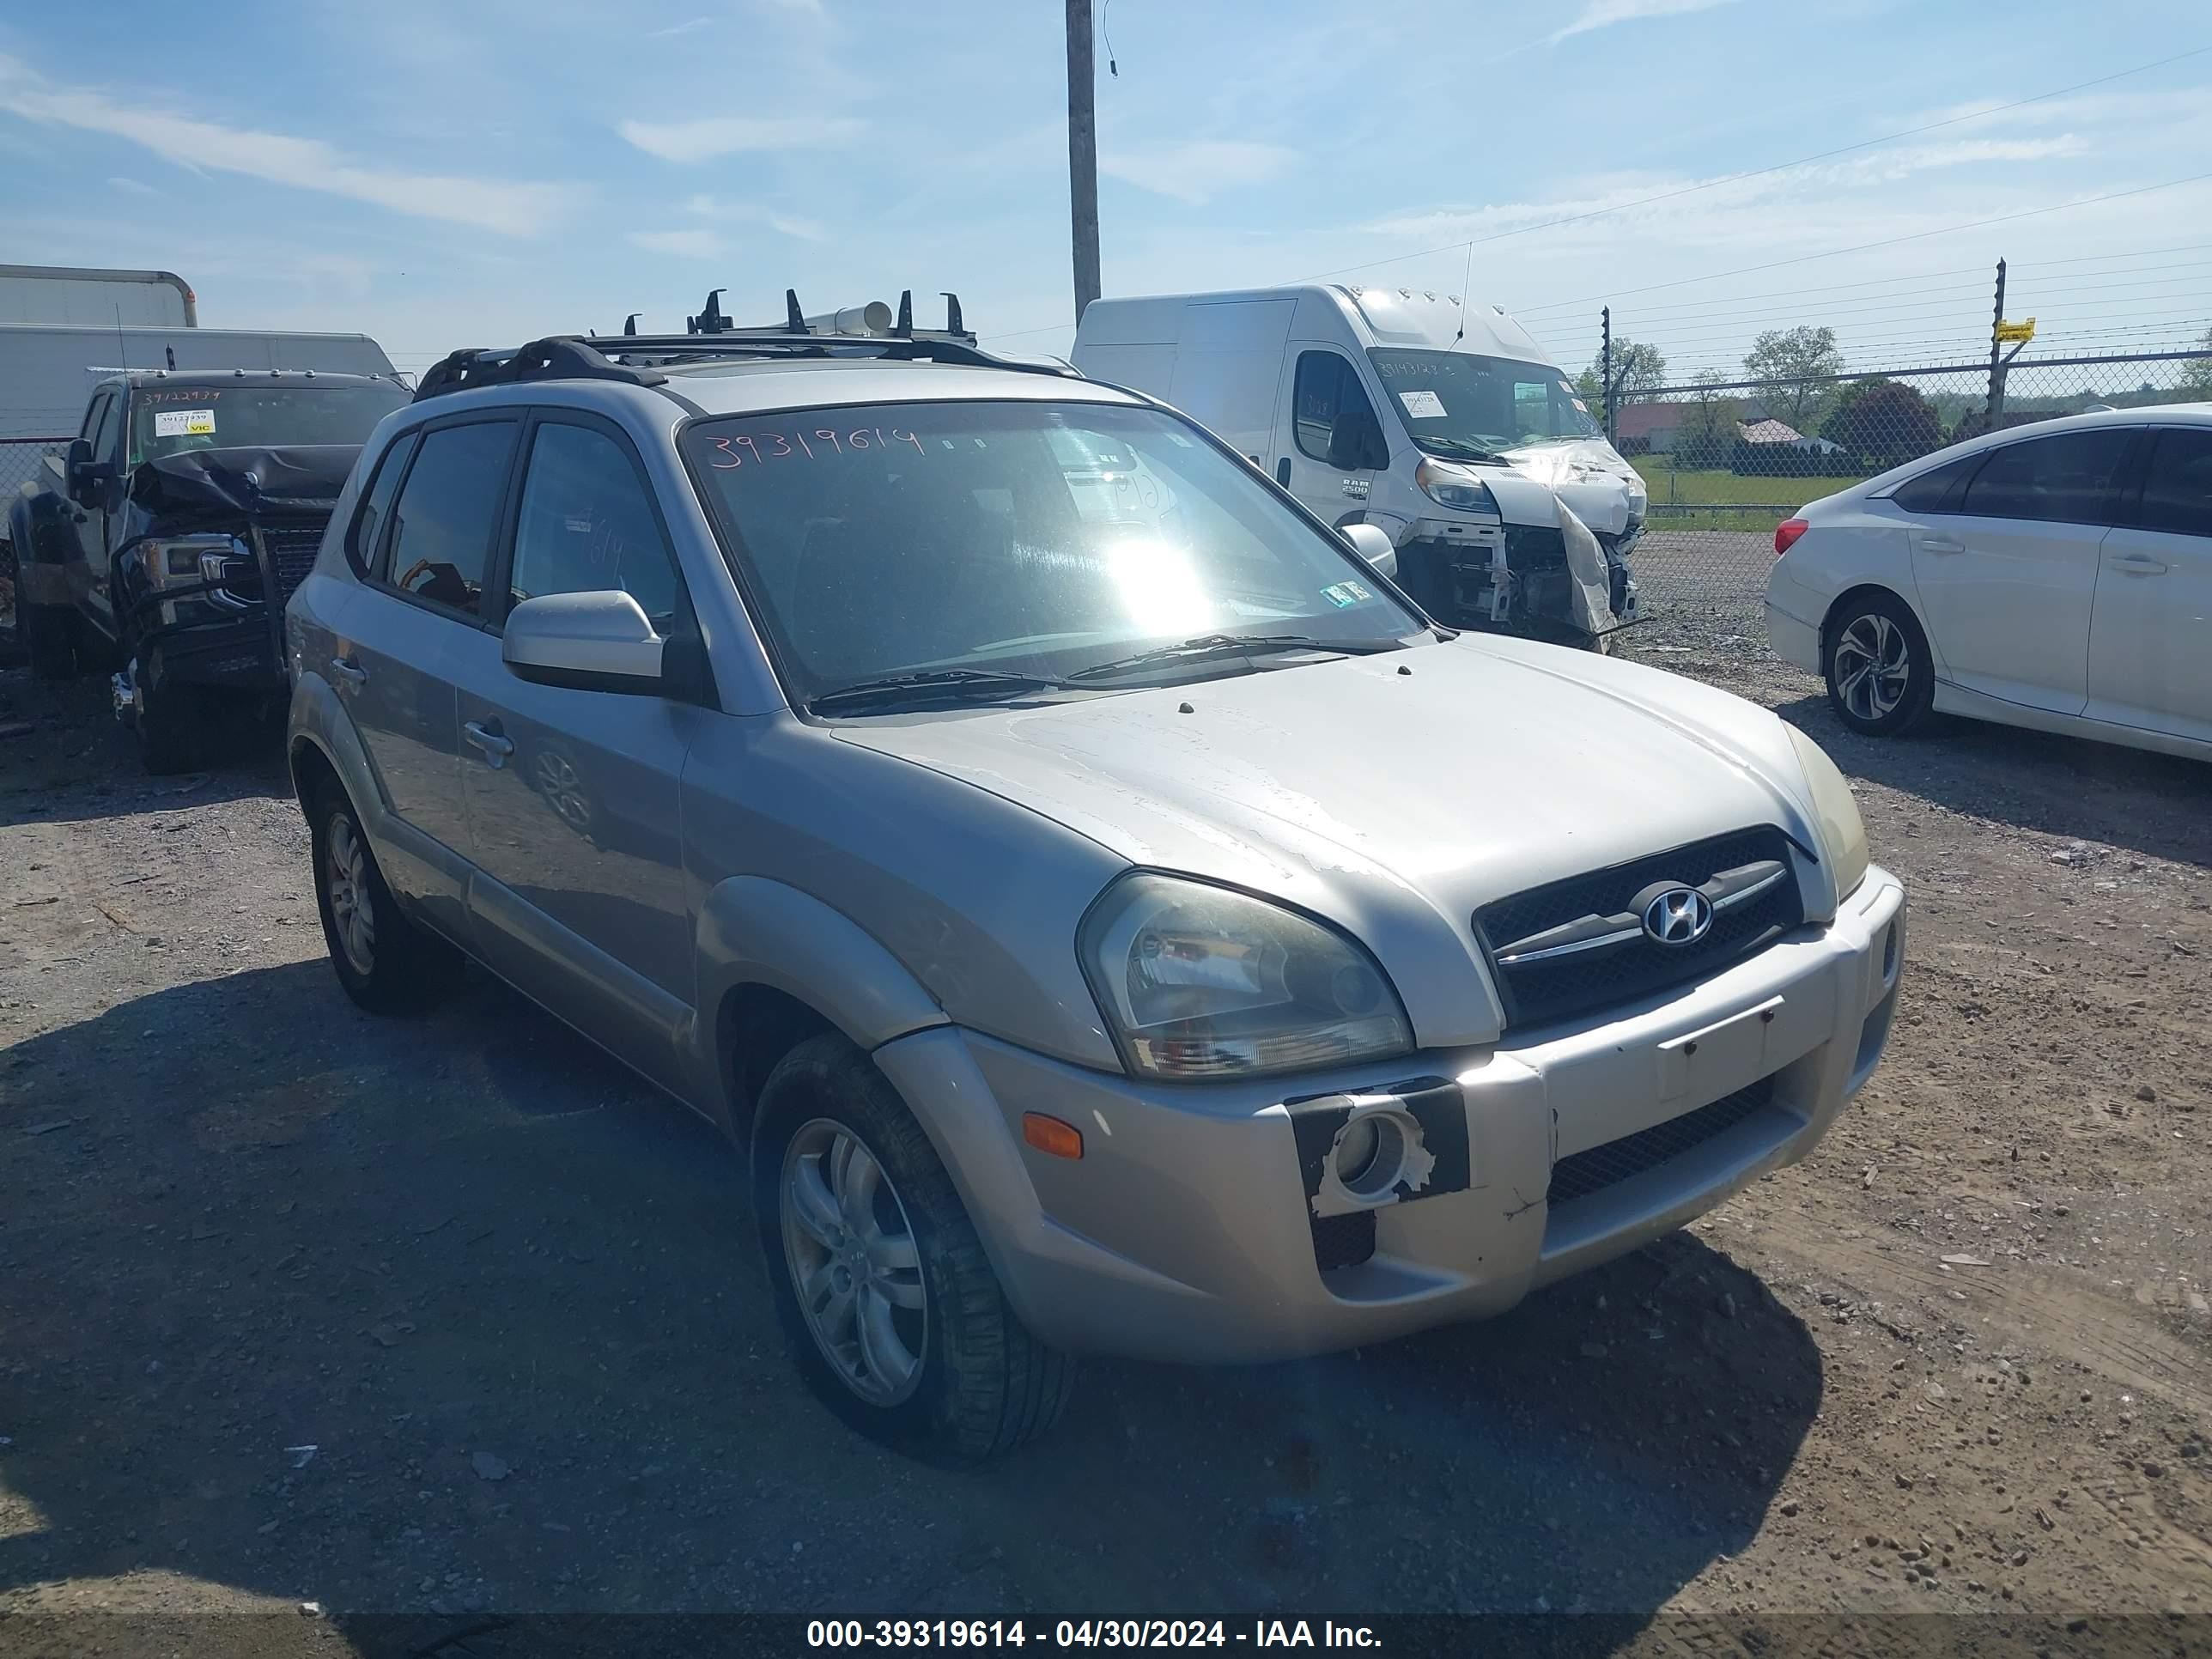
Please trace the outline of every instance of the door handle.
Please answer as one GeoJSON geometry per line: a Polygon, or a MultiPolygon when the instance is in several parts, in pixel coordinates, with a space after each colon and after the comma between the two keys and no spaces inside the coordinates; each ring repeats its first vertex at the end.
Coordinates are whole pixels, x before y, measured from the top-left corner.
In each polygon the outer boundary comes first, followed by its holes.
{"type": "Polygon", "coordinates": [[[367,672],[347,658],[337,657],[331,659],[329,665],[331,673],[342,687],[356,690],[365,686],[368,678],[367,672]]]}
{"type": "Polygon", "coordinates": [[[1922,550],[1931,554],[1946,555],[1960,554],[1966,550],[1963,544],[1946,538],[1923,537],[1919,544],[1922,550]]]}
{"type": "Polygon", "coordinates": [[[1275,477],[1278,483],[1287,488],[1291,481],[1291,464],[1288,455],[1279,459],[1275,471],[1275,477]]]}
{"type": "Polygon", "coordinates": [[[489,765],[495,769],[501,767],[514,750],[514,743],[495,729],[476,721],[469,721],[463,726],[464,739],[483,753],[489,765]]]}
{"type": "Polygon", "coordinates": [[[2114,555],[2110,561],[2115,569],[2135,574],[2165,574],[2169,568],[2168,563],[2147,555],[2129,553],[2114,555]]]}

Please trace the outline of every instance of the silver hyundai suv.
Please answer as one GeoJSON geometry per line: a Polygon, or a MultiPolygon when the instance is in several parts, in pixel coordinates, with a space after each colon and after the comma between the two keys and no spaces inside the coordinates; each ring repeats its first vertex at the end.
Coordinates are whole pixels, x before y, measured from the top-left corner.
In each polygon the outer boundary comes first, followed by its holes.
{"type": "Polygon", "coordinates": [[[1769,713],[1710,688],[1601,655],[1435,626],[1389,580],[1382,535],[1331,531],[1204,429],[1157,402],[1054,368],[993,359],[953,332],[845,337],[793,329],[532,345],[448,358],[367,445],[286,623],[295,690],[288,743],[332,963],[347,992],[372,1010],[420,1006],[465,954],[730,1133],[750,1154],[760,1241],[797,1360],[824,1401],[866,1433],[951,1459],[1000,1452],[1052,1422],[1085,1350],[1195,1363],[1342,1348],[1508,1309],[1534,1288],[1647,1243],[1810,1150],[1877,1065],[1897,1004],[1905,895],[1869,854],[1849,787],[1820,749],[1769,713]]]}

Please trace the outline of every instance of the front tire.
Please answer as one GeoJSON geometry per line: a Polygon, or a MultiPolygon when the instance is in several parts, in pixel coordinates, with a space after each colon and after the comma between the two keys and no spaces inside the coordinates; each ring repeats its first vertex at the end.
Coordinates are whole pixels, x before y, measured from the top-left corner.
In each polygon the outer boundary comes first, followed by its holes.
{"type": "Polygon", "coordinates": [[[350,799],[333,786],[316,796],[310,805],[311,846],[319,910],[331,959],[344,991],[362,1008],[379,1014],[413,1012],[429,1005],[453,982],[461,962],[454,948],[403,915],[386,883],[350,799]]]}
{"type": "Polygon", "coordinates": [[[1832,617],[1824,635],[1824,672],[1832,708],[1847,727],[1867,735],[1902,736],[1922,720],[1933,703],[1933,658],[1925,634],[1909,607],[1890,592],[1873,592],[1846,599],[1832,617]]]}
{"type": "Polygon", "coordinates": [[[132,670],[136,695],[133,724],[143,769],[154,775],[169,775],[192,770],[203,764],[209,746],[210,718],[207,692],[202,688],[164,677],[158,652],[143,671],[132,670]]]}
{"type": "Polygon", "coordinates": [[[32,604],[22,599],[19,580],[16,596],[16,632],[33,676],[40,680],[60,681],[75,678],[78,672],[76,614],[70,607],[32,604]]]}
{"type": "Polygon", "coordinates": [[[801,1372],[819,1398],[851,1427],[900,1449],[939,1462],[969,1464],[1006,1452],[1045,1432],[1058,1419],[1072,1388],[1073,1362],[1036,1340],[1010,1307],[949,1176],[926,1135],[883,1074],[842,1036],[829,1034],[799,1043],[776,1066],[762,1091],[755,1158],[756,1216],[779,1316],[801,1372]]]}

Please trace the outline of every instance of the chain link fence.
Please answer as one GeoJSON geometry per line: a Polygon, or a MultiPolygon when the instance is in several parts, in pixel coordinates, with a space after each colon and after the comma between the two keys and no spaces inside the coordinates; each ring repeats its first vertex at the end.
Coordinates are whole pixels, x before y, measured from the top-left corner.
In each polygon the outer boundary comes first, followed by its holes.
{"type": "Polygon", "coordinates": [[[1607,415],[1613,444],[1643,476],[1650,496],[1646,532],[1632,558],[1645,620],[1620,636],[1628,654],[1765,654],[1762,604],[1776,526],[1804,504],[1979,434],[2094,410],[2212,399],[2212,356],[2166,353],[1930,366],[1787,380],[1701,381],[1623,394],[1607,415]]]}

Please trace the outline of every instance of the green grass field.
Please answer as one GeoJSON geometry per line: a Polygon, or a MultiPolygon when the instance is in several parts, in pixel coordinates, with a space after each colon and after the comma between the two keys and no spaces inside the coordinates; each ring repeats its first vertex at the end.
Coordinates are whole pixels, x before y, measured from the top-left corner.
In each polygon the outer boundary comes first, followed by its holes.
{"type": "Polygon", "coordinates": [[[1634,458],[1632,464],[1645,480],[1652,505],[1753,503],[1790,508],[1821,497],[1861,481],[1859,476],[1750,477],[1723,470],[1674,471],[1666,455],[1646,455],[1634,458]]]}

